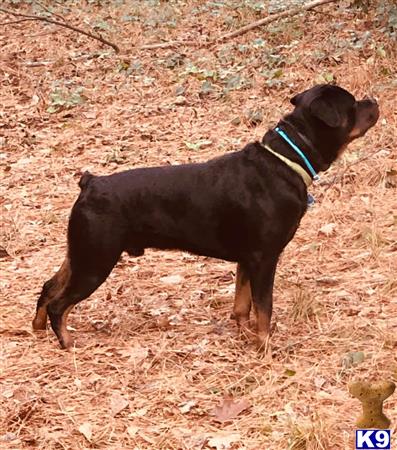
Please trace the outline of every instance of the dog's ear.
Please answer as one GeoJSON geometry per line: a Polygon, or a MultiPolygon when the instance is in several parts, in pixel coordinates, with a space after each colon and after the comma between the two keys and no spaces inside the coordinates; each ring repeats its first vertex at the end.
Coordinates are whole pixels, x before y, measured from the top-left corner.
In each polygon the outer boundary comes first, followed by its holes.
{"type": "Polygon", "coordinates": [[[335,128],[341,126],[343,119],[341,115],[336,106],[332,104],[323,98],[319,97],[311,101],[310,107],[310,111],[314,116],[318,118],[323,122],[330,127],[335,128]]]}

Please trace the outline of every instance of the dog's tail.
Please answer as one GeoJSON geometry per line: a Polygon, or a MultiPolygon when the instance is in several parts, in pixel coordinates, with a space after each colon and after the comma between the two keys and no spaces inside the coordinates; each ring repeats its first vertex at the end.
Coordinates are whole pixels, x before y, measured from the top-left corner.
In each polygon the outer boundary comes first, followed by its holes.
{"type": "Polygon", "coordinates": [[[89,171],[85,171],[81,177],[78,184],[79,184],[80,189],[82,190],[87,187],[88,184],[93,177],[94,179],[94,175],[92,175],[89,171]]]}

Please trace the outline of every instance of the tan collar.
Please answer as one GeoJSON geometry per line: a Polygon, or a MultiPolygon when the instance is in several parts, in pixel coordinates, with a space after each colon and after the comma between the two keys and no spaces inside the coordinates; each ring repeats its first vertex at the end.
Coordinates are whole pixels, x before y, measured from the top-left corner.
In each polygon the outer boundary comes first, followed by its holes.
{"type": "Polygon", "coordinates": [[[312,179],[308,173],[298,164],[290,160],[284,156],[278,153],[273,150],[268,146],[262,143],[260,143],[261,146],[273,154],[277,157],[297,173],[303,180],[307,188],[308,187],[312,184],[312,179]]]}

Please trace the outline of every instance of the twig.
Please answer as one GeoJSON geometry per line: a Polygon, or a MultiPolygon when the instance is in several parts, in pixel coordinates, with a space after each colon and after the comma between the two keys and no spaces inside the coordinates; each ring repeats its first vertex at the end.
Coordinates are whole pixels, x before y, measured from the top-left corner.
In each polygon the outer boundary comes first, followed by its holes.
{"type": "Polygon", "coordinates": [[[41,7],[44,10],[48,13],[61,20],[65,22],[66,22],[66,19],[62,16],[53,12],[45,5],[40,2],[41,1],[35,0],[34,3],[35,3],[41,7]]]}
{"type": "Polygon", "coordinates": [[[105,39],[99,35],[95,35],[89,32],[87,32],[76,27],[63,22],[58,21],[39,16],[34,15],[30,15],[18,13],[0,7],[0,12],[7,14],[13,15],[13,16],[25,18],[27,20],[32,20],[43,21],[52,24],[67,28],[74,31],[101,42],[112,47],[117,54],[120,51],[117,45],[105,39]]]}
{"type": "Polygon", "coordinates": [[[142,49],[149,49],[147,50],[154,49],[159,49],[159,48],[163,49],[175,47],[180,46],[193,46],[197,45],[197,42],[191,41],[170,41],[166,42],[150,44],[147,44],[140,47],[142,49]]]}
{"type": "Polygon", "coordinates": [[[21,19],[13,21],[9,21],[1,23],[0,22],[0,26],[2,26],[16,24],[28,21],[32,21],[34,19],[26,18],[25,19],[21,19]]]}
{"type": "Polygon", "coordinates": [[[322,5],[339,1],[340,0],[316,0],[302,6],[280,12],[281,13],[274,14],[245,26],[234,31],[223,35],[215,39],[215,42],[220,42],[242,35],[255,28],[263,26],[268,24],[279,19],[292,16],[298,14],[303,11],[307,11],[315,8],[322,5]]]}

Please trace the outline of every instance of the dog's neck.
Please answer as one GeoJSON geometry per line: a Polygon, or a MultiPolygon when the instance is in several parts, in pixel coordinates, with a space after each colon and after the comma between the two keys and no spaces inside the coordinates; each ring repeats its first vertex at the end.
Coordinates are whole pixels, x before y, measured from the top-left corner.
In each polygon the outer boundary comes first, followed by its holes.
{"type": "Polygon", "coordinates": [[[283,119],[284,120],[280,121],[284,129],[286,126],[287,130],[285,131],[289,131],[292,130],[292,132],[296,133],[299,138],[300,138],[304,145],[307,149],[314,150],[314,146],[313,145],[310,141],[304,134],[300,132],[296,126],[294,124],[287,120],[283,119]]]}
{"type": "MultiPolygon", "coordinates": [[[[290,116],[286,116],[285,118],[281,119],[277,126],[281,128],[288,136],[302,151],[306,156],[317,173],[318,172],[327,170],[330,164],[324,160],[322,156],[316,147],[310,134],[306,129],[305,125],[300,123],[290,116]]],[[[299,164],[307,171],[307,167],[299,155],[284,141],[282,148],[283,152],[282,154],[293,161],[299,164]]],[[[281,139],[274,130],[270,130],[264,137],[264,141],[270,139],[272,142],[276,137],[279,141],[281,139]],[[270,131],[271,136],[267,136],[270,131]]]]}

